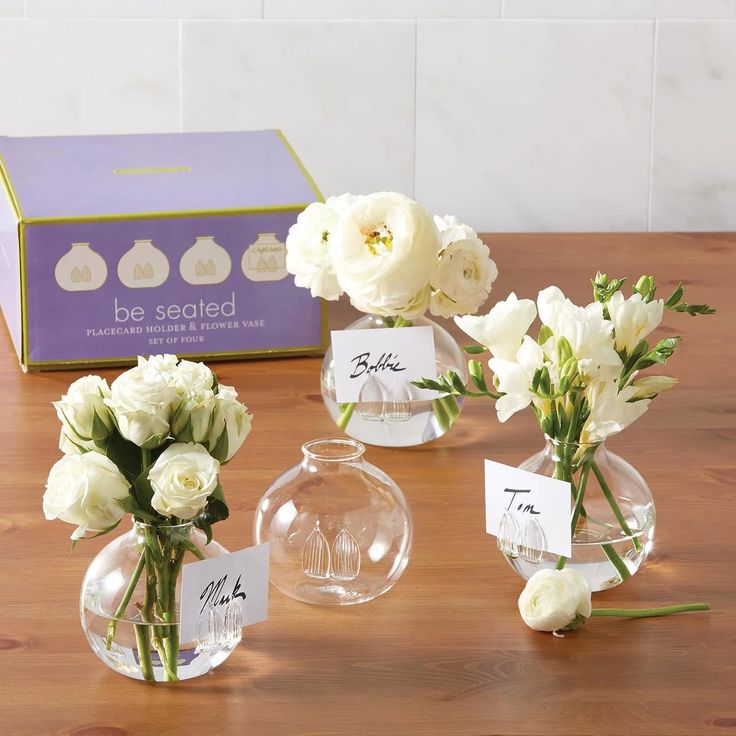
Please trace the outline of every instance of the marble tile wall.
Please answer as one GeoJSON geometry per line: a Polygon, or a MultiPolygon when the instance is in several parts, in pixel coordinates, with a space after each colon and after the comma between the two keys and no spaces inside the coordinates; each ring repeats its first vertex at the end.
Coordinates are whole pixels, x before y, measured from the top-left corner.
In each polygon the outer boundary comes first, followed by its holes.
{"type": "Polygon", "coordinates": [[[736,230],[736,0],[95,0],[0,0],[0,135],[26,135],[236,129],[279,127],[285,131],[326,194],[392,188],[414,195],[435,211],[456,213],[482,231],[736,230]]]}

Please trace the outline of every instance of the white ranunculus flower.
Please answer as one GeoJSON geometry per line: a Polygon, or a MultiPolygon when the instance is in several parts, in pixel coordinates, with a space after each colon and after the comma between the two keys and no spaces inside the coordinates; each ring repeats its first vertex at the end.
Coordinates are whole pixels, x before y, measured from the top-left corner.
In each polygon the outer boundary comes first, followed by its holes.
{"type": "Polygon", "coordinates": [[[210,430],[208,447],[213,456],[222,463],[228,462],[240,448],[250,432],[252,424],[252,415],[248,413],[247,407],[237,400],[238,395],[234,387],[221,384],[215,399],[215,406],[212,424],[210,430]]]}
{"type": "Polygon", "coordinates": [[[652,398],[662,392],[671,389],[678,383],[678,379],[672,377],[660,375],[651,375],[640,378],[635,378],[629,385],[635,389],[633,398],[638,399],[652,398]]]}
{"type": "Polygon", "coordinates": [[[84,451],[99,451],[115,425],[104,400],[110,397],[110,390],[106,380],[94,375],[88,375],[73,382],[58,402],[52,402],[58,417],[62,424],[59,447],[66,454],[78,454],[84,451]]]}
{"type": "Polygon", "coordinates": [[[596,381],[587,386],[586,395],[590,408],[590,414],[582,429],[580,441],[585,444],[600,443],[608,437],[621,431],[645,413],[650,403],[650,399],[643,399],[631,402],[636,396],[636,389],[632,386],[628,386],[619,391],[615,381],[596,381]]]}
{"type": "Polygon", "coordinates": [[[111,385],[111,398],[105,399],[105,404],[113,411],[121,436],[139,446],[150,449],[161,445],[169,433],[172,408],[179,398],[177,390],[171,383],[174,366],[170,373],[161,371],[153,362],[155,356],[148,361],[142,359],[139,365],[121,374],[111,385]]]}
{"type": "Polygon", "coordinates": [[[451,317],[461,314],[473,314],[484,303],[498,274],[496,264],[490,257],[490,250],[475,234],[468,226],[455,223],[447,225],[448,218],[435,218],[435,224],[439,220],[445,224],[445,229],[440,228],[443,250],[436,267],[430,278],[430,282],[435,292],[432,296],[431,309],[433,315],[451,317]],[[468,236],[447,242],[449,237],[454,237],[468,230],[468,236]]]}
{"type": "Polygon", "coordinates": [[[513,291],[506,300],[496,303],[486,316],[469,316],[455,317],[456,324],[465,332],[479,343],[489,348],[494,357],[511,361],[515,360],[523,338],[536,316],[536,311],[534,302],[528,299],[518,300],[513,291]]]}
{"type": "Polygon", "coordinates": [[[295,284],[300,287],[309,288],[313,297],[319,297],[329,300],[336,300],[344,293],[339,284],[332,263],[332,251],[333,247],[331,234],[339,218],[341,212],[352,199],[352,194],[330,198],[324,203],[317,202],[309,205],[298,217],[296,223],[290,228],[286,241],[286,269],[295,276],[295,284]]]}
{"type": "Polygon", "coordinates": [[[192,519],[204,509],[210,496],[217,486],[220,463],[210,455],[201,444],[189,443],[173,443],[164,450],[150,469],[148,476],[153,492],[151,505],[158,513],[166,517],[176,517],[186,520],[192,519]]]}
{"type": "Polygon", "coordinates": [[[376,314],[397,314],[411,304],[428,283],[440,249],[439,234],[429,214],[416,202],[400,194],[391,192],[380,192],[357,198],[339,218],[330,236],[333,266],[340,286],[350,297],[353,304],[364,311],[376,314]]]}
{"type": "Polygon", "coordinates": [[[538,631],[553,632],[577,627],[590,617],[592,611],[590,587],[586,580],[576,569],[565,568],[561,570],[545,569],[537,571],[528,581],[519,598],[518,605],[522,619],[531,628],[538,631]]]}
{"type": "Polygon", "coordinates": [[[638,293],[634,293],[626,300],[619,290],[612,295],[607,305],[609,313],[615,329],[615,344],[617,349],[628,353],[632,353],[637,344],[659,326],[662,320],[664,311],[664,300],[653,300],[647,304],[638,293]]]}
{"type": "Polygon", "coordinates": [[[502,358],[493,358],[489,360],[489,365],[495,376],[498,390],[504,393],[496,402],[496,409],[499,421],[505,423],[512,415],[528,406],[534,398],[531,388],[532,379],[536,370],[544,365],[544,354],[539,345],[526,334],[513,362],[502,358]]]}
{"type": "Polygon", "coordinates": [[[116,524],[126,513],[117,501],[128,496],[130,485],[114,463],[105,456],[95,452],[76,455],[66,455],[54,464],[49,474],[43,499],[43,510],[47,520],[58,519],[78,526],[70,537],[75,540],[83,537],[86,532],[101,532],[116,524]]]}
{"type": "Polygon", "coordinates": [[[171,375],[171,381],[173,386],[183,395],[202,395],[209,391],[213,391],[214,376],[213,372],[204,363],[185,360],[181,360],[174,369],[171,375]]]}

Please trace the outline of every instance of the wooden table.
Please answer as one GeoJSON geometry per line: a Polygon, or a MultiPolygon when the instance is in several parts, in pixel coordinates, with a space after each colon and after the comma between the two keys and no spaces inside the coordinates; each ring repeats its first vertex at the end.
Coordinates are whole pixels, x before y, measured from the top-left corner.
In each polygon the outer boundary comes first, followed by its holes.
{"type": "MultiPolygon", "coordinates": [[[[272,588],[269,621],[249,628],[240,649],[212,675],[171,686],[152,686],[114,674],[92,655],[78,623],[78,590],[87,564],[108,539],[84,542],[69,556],[69,525],[44,521],[40,503],[47,473],[57,454],[58,424],[50,404],[80,372],[21,375],[4,328],[0,329],[2,508],[0,515],[0,640],[1,734],[51,736],[330,734],[529,734],[570,736],[576,734],[736,734],[736,650],[734,502],[736,405],[734,390],[736,235],[510,235],[487,237],[501,271],[491,301],[504,298],[511,289],[529,298],[552,282],[576,300],[589,301],[588,281],[598,268],[613,275],[655,274],[666,291],[682,277],[691,301],[709,301],[720,310],[714,318],[667,315],[665,331],[686,337],[668,372],[681,378],[681,386],[659,398],[647,415],[609,444],[645,474],[655,494],[658,522],[656,547],[645,569],[621,587],[594,596],[594,605],[624,607],[707,600],[713,612],[642,620],[597,619],[563,640],[528,630],[517,614],[516,603],[523,581],[511,571],[484,530],[483,457],[515,465],[542,445],[530,413],[498,425],[491,402],[470,402],[449,435],[431,445],[409,449],[368,448],[367,458],[391,474],[408,497],[416,523],[413,556],[404,576],[389,594],[368,604],[339,610],[296,604],[272,588]]],[[[250,545],[253,507],[272,479],[299,459],[304,440],[337,433],[321,404],[318,359],[282,359],[217,365],[222,381],[235,385],[255,415],[255,430],[223,478],[233,516],[216,529],[217,539],[232,550],[250,545]]],[[[342,306],[332,315],[335,326],[343,326],[350,315],[342,306]]],[[[111,380],[117,370],[102,371],[111,380]]]]}

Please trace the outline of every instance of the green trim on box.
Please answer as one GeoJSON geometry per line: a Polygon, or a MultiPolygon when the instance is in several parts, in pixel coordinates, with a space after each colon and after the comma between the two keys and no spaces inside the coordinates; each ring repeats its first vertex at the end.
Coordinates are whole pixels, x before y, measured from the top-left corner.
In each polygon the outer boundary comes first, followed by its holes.
{"type": "Polygon", "coordinates": [[[0,155],[0,180],[9,199],[12,208],[19,223],[23,219],[21,206],[11,180],[10,175],[2,155],[0,155]]]}
{"type": "Polygon", "coordinates": [[[287,139],[282,130],[276,129],[275,131],[277,135],[288,150],[297,166],[310,185],[317,200],[323,202],[324,198],[316,183],[304,165],[287,139]]]}

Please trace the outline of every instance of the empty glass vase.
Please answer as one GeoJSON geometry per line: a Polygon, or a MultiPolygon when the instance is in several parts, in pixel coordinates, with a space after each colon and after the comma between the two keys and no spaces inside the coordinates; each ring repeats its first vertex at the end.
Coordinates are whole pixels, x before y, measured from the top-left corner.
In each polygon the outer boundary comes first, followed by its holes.
{"type": "MultiPolygon", "coordinates": [[[[390,383],[378,376],[369,377],[362,386],[358,402],[349,404],[338,404],[336,396],[333,353],[330,346],[324,357],[321,376],[321,390],[324,403],[335,424],[348,435],[364,443],[388,447],[399,447],[421,445],[443,436],[459,416],[463,403],[462,397],[416,389],[411,383],[400,379],[390,383]]],[[[462,352],[453,337],[442,327],[428,318],[420,317],[413,320],[410,326],[429,326],[433,328],[437,376],[453,370],[466,382],[466,363],[462,352]]],[[[354,330],[386,328],[392,327],[392,319],[366,314],[345,329],[354,330]]]]}
{"type": "Polygon", "coordinates": [[[513,508],[505,513],[501,520],[498,533],[498,546],[514,570],[527,580],[541,568],[571,567],[583,574],[594,592],[617,586],[637,572],[652,550],[655,530],[655,506],[649,487],[638,471],[622,458],[606,449],[604,444],[568,443],[547,438],[544,449],[522,463],[520,469],[571,483],[571,512],[572,556],[567,559],[541,551],[544,544],[544,532],[531,516],[515,516],[513,508]]]}
{"type": "Polygon", "coordinates": [[[412,538],[412,521],[406,501],[400,489],[386,474],[363,459],[365,448],[357,441],[346,439],[319,439],[304,444],[302,461],[279,477],[261,499],[256,510],[254,533],[256,544],[270,542],[270,580],[279,590],[298,601],[328,605],[346,605],[367,602],[388,591],[402,574],[409,560],[412,538]]]}
{"type": "Polygon", "coordinates": [[[180,641],[179,614],[182,564],[226,555],[228,551],[214,541],[206,544],[205,535],[190,523],[178,525],[149,525],[134,521],[133,529],[109,543],[94,559],[86,572],[80,595],[80,613],[83,629],[95,654],[113,670],[134,679],[154,681],[176,681],[203,675],[227,659],[241,639],[242,620],[239,605],[231,602],[223,608],[206,607],[198,619],[195,640],[180,641]]]}

